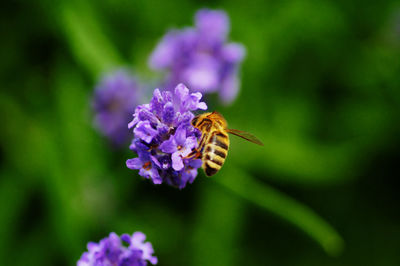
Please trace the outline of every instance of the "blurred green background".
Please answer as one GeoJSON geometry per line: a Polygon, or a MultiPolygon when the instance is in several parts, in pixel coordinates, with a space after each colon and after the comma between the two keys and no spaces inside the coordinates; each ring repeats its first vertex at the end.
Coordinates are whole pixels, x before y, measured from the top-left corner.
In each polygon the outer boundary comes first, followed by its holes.
{"type": "Polygon", "coordinates": [[[0,10],[1,52],[1,71],[0,112],[3,124],[0,131],[0,265],[74,265],[85,250],[87,241],[98,241],[112,231],[120,234],[142,230],[152,243],[160,265],[400,265],[399,159],[400,137],[400,4],[396,1],[320,1],[306,0],[284,1],[168,1],[157,0],[49,1],[17,1],[2,2],[0,10]],[[248,54],[242,67],[242,87],[239,97],[231,107],[218,107],[232,127],[252,132],[266,144],[263,148],[232,138],[229,158],[220,173],[209,179],[201,172],[194,183],[181,191],[165,186],[154,186],[125,167],[125,160],[134,156],[128,149],[116,150],[93,129],[89,101],[94,86],[103,73],[115,67],[132,67],[145,78],[153,75],[147,67],[147,58],[157,42],[168,28],[192,25],[194,12],[201,7],[221,8],[227,11],[231,19],[231,40],[245,44],[248,54]]]}

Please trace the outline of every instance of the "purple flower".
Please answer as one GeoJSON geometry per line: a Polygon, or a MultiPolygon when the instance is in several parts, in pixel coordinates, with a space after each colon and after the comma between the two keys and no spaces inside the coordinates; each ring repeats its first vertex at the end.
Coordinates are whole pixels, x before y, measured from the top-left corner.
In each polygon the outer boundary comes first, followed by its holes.
{"type": "Polygon", "coordinates": [[[129,132],[126,128],[126,124],[130,121],[130,116],[140,100],[138,90],[138,84],[134,78],[125,71],[119,70],[104,77],[95,89],[92,101],[92,107],[95,114],[95,125],[98,130],[115,144],[120,145],[127,142],[129,138],[129,132]]]}
{"type": "Polygon", "coordinates": [[[157,46],[150,57],[149,64],[152,69],[159,70],[166,70],[167,76],[166,75],[165,85],[167,89],[172,90],[177,83],[183,82],[189,86],[192,90],[204,93],[218,93],[221,100],[225,103],[230,103],[236,98],[239,87],[238,69],[245,55],[245,49],[241,44],[235,43],[228,43],[227,38],[229,31],[229,19],[226,13],[220,10],[214,10],[202,9],[197,12],[195,16],[195,27],[181,30],[172,30],[168,32],[157,46]]]}
{"type": "Polygon", "coordinates": [[[160,184],[164,182],[168,184],[182,189],[186,186],[187,182],[192,183],[197,175],[197,170],[201,165],[201,160],[193,158],[190,153],[197,147],[201,132],[193,127],[190,122],[194,117],[192,112],[199,109],[203,110],[207,109],[206,103],[200,101],[202,97],[202,93],[189,93],[189,89],[180,83],[175,89],[173,94],[171,91],[161,91],[156,89],[149,104],[138,105],[133,115],[133,119],[127,126],[133,130],[134,138],[130,147],[139,157],[126,160],[127,167],[131,169],[138,169],[141,176],[151,180],[155,184],[160,184]]]}
{"type": "Polygon", "coordinates": [[[163,142],[159,147],[162,152],[171,154],[172,162],[172,166],[174,170],[179,171],[184,168],[183,158],[189,155],[193,149],[197,147],[197,138],[194,136],[186,137],[186,128],[181,126],[176,130],[175,134],[170,136],[170,139],[163,142]]]}
{"type": "Polygon", "coordinates": [[[158,263],[157,257],[153,256],[154,251],[150,242],[144,242],[146,237],[142,232],[136,232],[131,236],[124,233],[120,238],[116,233],[112,233],[107,237],[101,240],[99,243],[89,242],[87,246],[88,251],[83,253],[81,257],[77,262],[77,266],[109,266],[117,265],[120,266],[143,266],[147,265],[147,261],[154,265],[158,263]]]}

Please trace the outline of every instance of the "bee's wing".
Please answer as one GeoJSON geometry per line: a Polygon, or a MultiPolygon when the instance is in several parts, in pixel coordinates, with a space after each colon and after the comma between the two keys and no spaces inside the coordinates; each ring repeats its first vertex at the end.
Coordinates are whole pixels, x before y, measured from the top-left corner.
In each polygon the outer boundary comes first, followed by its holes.
{"type": "Polygon", "coordinates": [[[227,129],[227,132],[240,137],[246,140],[259,145],[264,146],[264,145],[258,138],[251,134],[247,132],[242,131],[234,129],[227,129]]]}

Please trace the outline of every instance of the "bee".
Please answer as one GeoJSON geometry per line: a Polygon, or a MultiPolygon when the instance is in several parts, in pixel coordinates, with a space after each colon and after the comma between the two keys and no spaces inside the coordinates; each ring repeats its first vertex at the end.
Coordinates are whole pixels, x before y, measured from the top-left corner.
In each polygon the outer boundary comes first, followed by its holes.
{"type": "Polygon", "coordinates": [[[214,111],[198,115],[190,122],[195,128],[199,129],[202,133],[201,139],[199,141],[198,148],[193,151],[189,156],[202,159],[202,167],[208,177],[217,173],[223,165],[227,156],[230,143],[228,133],[238,136],[246,140],[262,146],[264,145],[261,141],[251,134],[243,131],[227,128],[227,123],[223,116],[219,113],[214,111]]]}

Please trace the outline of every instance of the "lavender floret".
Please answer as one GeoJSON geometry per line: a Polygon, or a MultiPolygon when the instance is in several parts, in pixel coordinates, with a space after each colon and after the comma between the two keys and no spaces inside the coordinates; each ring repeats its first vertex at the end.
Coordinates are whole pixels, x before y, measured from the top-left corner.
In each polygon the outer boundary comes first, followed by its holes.
{"type": "Polygon", "coordinates": [[[124,233],[120,238],[116,233],[112,233],[107,237],[101,240],[99,243],[89,242],[87,246],[88,251],[83,253],[81,257],[77,262],[77,266],[96,266],[100,265],[137,266],[146,266],[148,261],[153,265],[158,263],[157,257],[153,256],[154,251],[151,242],[145,242],[146,236],[141,232],[136,232],[131,236],[124,233]]]}
{"type": "Polygon", "coordinates": [[[139,94],[138,84],[134,77],[122,70],[117,71],[105,76],[100,82],[95,89],[92,101],[92,107],[95,114],[95,118],[94,120],[96,128],[104,135],[110,139],[112,143],[118,146],[123,144],[129,141],[129,130],[127,130],[126,125],[129,121],[132,113],[134,109],[140,101],[139,94]]]}
{"type": "Polygon", "coordinates": [[[171,91],[177,83],[182,82],[188,85],[192,90],[204,93],[218,93],[222,102],[227,103],[231,102],[236,98],[240,85],[238,74],[239,67],[245,55],[245,49],[242,44],[226,42],[229,31],[229,19],[226,13],[221,10],[216,10],[202,9],[197,12],[195,16],[195,27],[181,30],[172,30],[167,33],[156,47],[149,59],[149,64],[152,69],[159,70],[164,70],[167,74],[164,86],[171,91]]]}
{"type": "Polygon", "coordinates": [[[206,103],[200,101],[202,97],[202,93],[189,93],[189,89],[180,83],[175,89],[173,94],[171,91],[161,91],[156,89],[149,104],[138,105],[133,115],[133,119],[128,125],[129,129],[133,129],[134,137],[130,148],[137,153],[138,157],[126,161],[127,167],[131,169],[138,169],[141,176],[151,180],[155,184],[166,183],[181,189],[185,187],[187,182],[192,183],[197,175],[197,170],[201,165],[201,160],[188,155],[198,146],[198,142],[202,133],[191,125],[191,121],[194,117],[192,111],[207,109],[206,103]]]}

